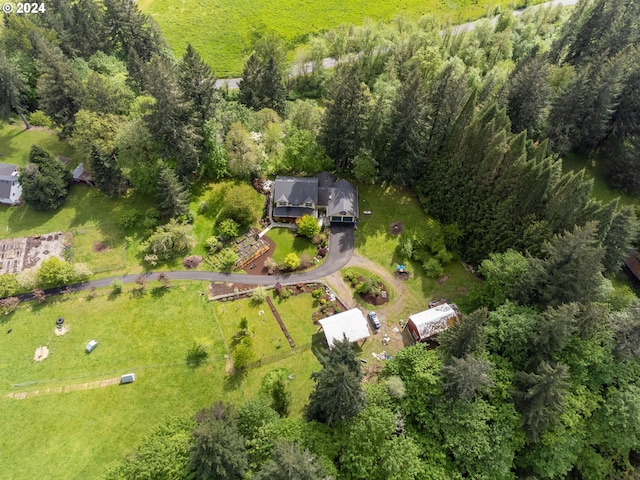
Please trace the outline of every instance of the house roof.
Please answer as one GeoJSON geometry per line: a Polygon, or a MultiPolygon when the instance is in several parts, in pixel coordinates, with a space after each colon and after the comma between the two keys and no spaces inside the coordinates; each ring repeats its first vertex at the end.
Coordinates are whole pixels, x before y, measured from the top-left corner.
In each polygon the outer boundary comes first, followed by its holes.
{"type": "Polygon", "coordinates": [[[313,208],[295,207],[275,207],[272,214],[276,217],[290,217],[297,218],[301,217],[305,215],[313,215],[317,212],[313,208]]]}
{"type": "Polygon", "coordinates": [[[636,278],[640,280],[640,261],[638,258],[638,252],[632,251],[626,259],[625,258],[625,263],[628,269],[633,273],[636,278]]]}
{"type": "Polygon", "coordinates": [[[356,308],[326,318],[319,321],[323,329],[329,347],[332,348],[335,342],[343,340],[345,335],[350,342],[355,342],[370,336],[367,322],[361,311],[356,308]]]}
{"type": "Polygon", "coordinates": [[[0,163],[0,198],[9,199],[11,198],[11,193],[14,182],[16,182],[18,178],[17,175],[17,165],[13,164],[8,164],[0,163]]]}
{"type": "Polygon", "coordinates": [[[409,321],[413,323],[417,330],[421,339],[427,338],[447,329],[450,327],[458,316],[457,311],[450,305],[446,303],[415,314],[409,317],[409,321]]]}
{"type": "Polygon", "coordinates": [[[327,214],[330,218],[333,215],[351,215],[358,218],[358,192],[356,186],[345,180],[338,180],[331,189],[331,194],[327,209],[327,214]]]}
{"type": "Polygon", "coordinates": [[[90,175],[85,168],[83,162],[80,162],[77,167],[73,170],[72,175],[74,180],[77,181],[83,181],[87,182],[92,180],[90,175]]]}
{"type": "Polygon", "coordinates": [[[14,173],[18,174],[17,173],[17,169],[18,169],[17,165],[13,164],[10,164],[0,163],[0,177],[7,176],[14,176],[14,173]]]}
{"type": "Polygon", "coordinates": [[[315,206],[318,202],[318,178],[314,177],[307,178],[303,177],[295,177],[279,176],[275,179],[273,202],[285,201],[293,205],[303,205],[308,202],[312,202],[315,206]]]}
{"type": "MultiPolygon", "coordinates": [[[[0,198],[10,198],[11,190],[13,182],[13,180],[9,181],[4,179],[8,177],[6,176],[0,176],[0,198]]],[[[15,180],[15,177],[12,178],[15,180]]]]}

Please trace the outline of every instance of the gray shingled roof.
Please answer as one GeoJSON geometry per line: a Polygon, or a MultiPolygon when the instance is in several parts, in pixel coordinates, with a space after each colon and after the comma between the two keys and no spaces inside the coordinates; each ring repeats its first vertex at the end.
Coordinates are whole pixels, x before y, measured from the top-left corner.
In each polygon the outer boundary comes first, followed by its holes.
{"type": "Polygon", "coordinates": [[[17,165],[13,164],[10,164],[0,163],[0,177],[3,176],[11,176],[13,172],[17,169],[17,165]]]}
{"type": "Polygon", "coordinates": [[[358,207],[358,197],[357,188],[349,182],[345,180],[338,180],[331,189],[331,195],[327,209],[327,214],[330,218],[333,215],[350,215],[357,218],[359,216],[358,207]]]}
{"type": "Polygon", "coordinates": [[[315,206],[318,202],[318,180],[316,177],[308,178],[294,177],[278,176],[275,181],[274,190],[274,195],[273,199],[275,204],[280,201],[286,201],[293,205],[303,205],[308,202],[312,202],[315,206]]]}

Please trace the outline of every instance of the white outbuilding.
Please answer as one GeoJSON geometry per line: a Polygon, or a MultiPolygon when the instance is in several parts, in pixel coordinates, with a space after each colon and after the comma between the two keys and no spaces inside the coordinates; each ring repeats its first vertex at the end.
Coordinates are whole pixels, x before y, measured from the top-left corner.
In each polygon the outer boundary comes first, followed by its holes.
{"type": "Polygon", "coordinates": [[[445,303],[424,311],[411,315],[406,325],[407,328],[416,342],[422,342],[447,329],[455,323],[459,317],[459,313],[455,305],[450,305],[445,303]]]}
{"type": "Polygon", "coordinates": [[[329,348],[333,348],[334,343],[343,340],[345,336],[351,342],[356,342],[368,338],[370,334],[367,322],[363,314],[358,308],[348,310],[320,320],[319,322],[324,332],[329,348]]]}

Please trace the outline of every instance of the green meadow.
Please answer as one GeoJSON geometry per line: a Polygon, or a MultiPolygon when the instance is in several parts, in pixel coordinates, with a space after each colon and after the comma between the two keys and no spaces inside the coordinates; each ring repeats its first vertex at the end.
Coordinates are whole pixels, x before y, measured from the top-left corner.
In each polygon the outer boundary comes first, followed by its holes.
{"type": "MultiPolygon", "coordinates": [[[[276,2],[265,0],[139,0],[138,5],[145,12],[151,14],[159,25],[173,51],[178,55],[184,54],[187,43],[191,43],[220,78],[237,76],[242,72],[244,55],[249,51],[254,40],[264,34],[274,34],[285,40],[291,49],[305,41],[309,35],[326,31],[343,23],[361,25],[367,17],[376,21],[388,21],[402,12],[412,18],[430,14],[455,23],[465,22],[481,17],[498,5],[505,7],[513,2],[502,0],[373,0],[280,0],[276,2]]],[[[525,3],[517,1],[516,6],[525,3]]]]}
{"type": "Polygon", "coordinates": [[[308,293],[275,304],[292,335],[302,348],[292,351],[266,304],[258,306],[247,300],[223,303],[209,303],[199,294],[207,289],[206,282],[173,282],[167,290],[153,281],[142,296],[134,294],[128,285],[121,294],[115,294],[108,288],[98,290],[94,296],[89,292],[49,298],[44,305],[24,304],[15,313],[1,319],[2,329],[11,331],[0,336],[0,450],[2,454],[2,478],[21,479],[81,479],[98,477],[106,465],[130,454],[145,435],[167,416],[189,415],[219,399],[237,403],[256,395],[264,375],[275,368],[285,368],[292,377],[293,415],[300,415],[312,387],[310,373],[321,368],[309,345],[317,328],[311,323],[312,299],[308,293]],[[264,355],[264,363],[248,372],[240,387],[229,381],[227,354],[242,315],[247,316],[254,334],[253,345],[258,359],[264,355]],[[187,362],[188,352],[196,341],[208,343],[208,358],[195,367],[187,362]],[[63,316],[68,332],[61,336],[55,334],[55,319],[63,316]],[[40,362],[34,360],[34,353],[39,346],[49,347],[49,356],[40,362]],[[133,384],[118,385],[119,376],[133,371],[137,378],[133,384]],[[91,354],[84,353],[85,344],[93,338],[100,343],[91,354]]]}

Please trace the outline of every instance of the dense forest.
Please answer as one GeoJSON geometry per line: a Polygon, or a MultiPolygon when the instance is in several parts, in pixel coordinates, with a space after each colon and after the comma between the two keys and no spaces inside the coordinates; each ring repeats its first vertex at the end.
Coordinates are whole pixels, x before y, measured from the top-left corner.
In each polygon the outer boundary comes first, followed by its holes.
{"type": "MultiPolygon", "coordinates": [[[[216,90],[214,73],[190,46],[182,58],[173,57],[155,23],[128,0],[50,0],[43,15],[5,15],[0,44],[0,114],[55,130],[73,145],[106,196],[157,195],[166,231],[190,222],[185,206],[189,188],[198,182],[228,177],[248,180],[278,173],[312,174],[330,168],[364,183],[387,182],[409,186],[418,196],[424,209],[444,226],[446,249],[477,268],[485,281],[468,296],[464,319],[440,337],[437,350],[417,346],[402,349],[386,366],[378,383],[362,384],[361,365],[348,344],[339,345],[324,357],[304,419],[288,417],[288,401],[282,377],[265,378],[263,398],[238,406],[216,404],[191,418],[170,418],[158,426],[132,457],[112,467],[104,478],[427,479],[594,479],[632,477],[640,461],[640,302],[629,289],[614,289],[611,281],[638,237],[636,211],[615,201],[603,204],[592,196],[593,182],[582,172],[564,172],[560,156],[570,152],[604,164],[609,183],[628,192],[640,195],[640,4],[631,0],[582,0],[574,9],[540,8],[515,16],[507,10],[494,21],[481,20],[471,32],[458,32],[427,17],[414,21],[401,16],[388,24],[343,25],[310,40],[305,61],[317,62],[305,74],[290,78],[285,44],[270,35],[259,39],[247,60],[239,93],[216,90]],[[322,69],[319,59],[328,56],[341,60],[334,72],[322,69]]],[[[38,209],[56,209],[64,200],[64,187],[54,197],[38,195],[44,188],[63,187],[69,173],[53,168],[46,152],[35,149],[21,175],[26,203],[38,209]]],[[[402,238],[400,255],[411,259],[419,245],[411,237],[402,238]]]]}

